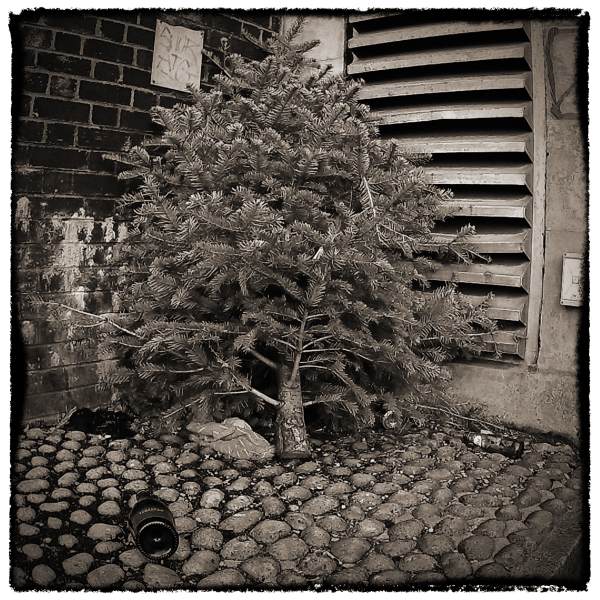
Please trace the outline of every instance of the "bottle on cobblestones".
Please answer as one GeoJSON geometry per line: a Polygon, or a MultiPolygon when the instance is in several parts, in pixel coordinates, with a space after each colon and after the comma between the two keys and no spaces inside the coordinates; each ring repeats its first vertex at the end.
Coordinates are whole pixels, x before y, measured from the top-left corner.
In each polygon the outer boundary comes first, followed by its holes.
{"type": "Polygon", "coordinates": [[[166,504],[161,500],[149,494],[145,493],[138,495],[129,515],[129,526],[136,545],[142,554],[152,561],[159,561],[169,557],[178,549],[179,538],[175,528],[174,517],[166,504]]]}
{"type": "Polygon", "coordinates": [[[518,458],[523,454],[524,448],[524,442],[505,436],[494,435],[489,432],[482,432],[478,433],[470,432],[465,435],[466,442],[479,447],[485,451],[493,453],[499,453],[511,458],[518,458]]]}

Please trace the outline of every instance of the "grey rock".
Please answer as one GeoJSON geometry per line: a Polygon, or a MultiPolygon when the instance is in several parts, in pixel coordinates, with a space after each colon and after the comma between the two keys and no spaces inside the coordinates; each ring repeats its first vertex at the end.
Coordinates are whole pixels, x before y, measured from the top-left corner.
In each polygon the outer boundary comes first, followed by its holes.
{"type": "Polygon", "coordinates": [[[407,508],[418,505],[421,499],[417,494],[403,490],[401,490],[393,494],[388,500],[391,503],[397,504],[403,508],[407,508]]]}
{"type": "Polygon", "coordinates": [[[31,544],[26,544],[21,548],[21,552],[26,556],[28,560],[33,561],[39,560],[43,556],[43,552],[41,547],[37,544],[29,543],[31,544]]]}
{"type": "Polygon", "coordinates": [[[331,553],[344,563],[356,563],[370,550],[370,544],[365,539],[353,537],[344,538],[332,543],[330,547],[331,553]]]}
{"type": "Polygon", "coordinates": [[[262,499],[261,503],[262,509],[266,517],[277,516],[282,515],[285,511],[285,506],[283,502],[278,498],[274,496],[269,496],[262,499]]]}
{"type": "Polygon", "coordinates": [[[218,508],[225,498],[225,494],[220,490],[216,489],[212,489],[205,492],[202,496],[200,500],[200,506],[203,508],[218,508]]]}
{"type": "Polygon", "coordinates": [[[374,538],[382,534],[385,530],[385,525],[381,521],[373,519],[365,519],[358,523],[355,530],[355,536],[363,538],[374,538]]]}
{"type": "Polygon", "coordinates": [[[221,513],[215,509],[202,509],[202,508],[195,511],[192,516],[197,522],[203,525],[218,525],[221,519],[221,513]]]}
{"type": "Polygon", "coordinates": [[[168,589],[176,587],[181,583],[181,579],[177,573],[168,567],[159,564],[147,563],[144,569],[143,581],[149,588],[156,589],[168,589]]]}
{"type": "Polygon", "coordinates": [[[78,540],[74,535],[70,534],[64,534],[58,537],[58,541],[59,545],[64,547],[68,549],[71,549],[77,544],[78,540]]]}
{"type": "Polygon", "coordinates": [[[314,519],[311,515],[304,513],[298,513],[290,512],[285,515],[284,519],[287,524],[294,530],[298,531],[302,531],[308,527],[314,524],[314,519]]]}
{"type": "Polygon", "coordinates": [[[395,565],[394,560],[389,556],[375,552],[371,552],[360,564],[361,567],[365,569],[370,574],[394,569],[395,565]]]}
{"type": "Polygon", "coordinates": [[[412,573],[435,570],[436,562],[431,556],[419,553],[413,553],[405,556],[398,561],[398,566],[401,570],[412,573]]]}
{"type": "Polygon", "coordinates": [[[275,585],[277,582],[277,577],[280,571],[280,565],[276,560],[270,557],[262,556],[255,556],[243,562],[240,568],[245,573],[254,581],[260,584],[267,585],[275,585]]]}
{"type": "Polygon", "coordinates": [[[176,501],[169,504],[169,509],[175,518],[180,517],[187,515],[192,512],[193,508],[192,504],[186,499],[181,498],[176,501]]]}
{"type": "Polygon", "coordinates": [[[33,508],[29,507],[22,507],[18,508],[15,515],[18,522],[25,523],[31,523],[35,520],[36,516],[36,512],[33,508]]]}
{"type": "Polygon", "coordinates": [[[472,575],[472,568],[470,563],[462,553],[454,552],[446,553],[438,560],[445,576],[451,580],[460,580],[472,575]]]}
{"type": "Polygon", "coordinates": [[[478,535],[482,535],[487,536],[494,538],[500,538],[504,537],[506,529],[506,522],[501,520],[494,519],[490,519],[480,524],[475,530],[474,533],[478,535]]]}
{"type": "Polygon", "coordinates": [[[225,509],[229,512],[238,512],[252,505],[254,501],[252,497],[242,494],[228,501],[225,505],[225,509]]]}
{"type": "Polygon", "coordinates": [[[194,548],[200,548],[217,551],[223,546],[223,534],[218,530],[208,527],[196,529],[193,533],[191,539],[191,546],[194,548]]]}
{"type": "Polygon", "coordinates": [[[480,561],[490,559],[495,550],[495,544],[494,539],[488,536],[478,535],[473,535],[460,542],[459,546],[459,550],[470,560],[480,561]]]}
{"type": "Polygon", "coordinates": [[[222,546],[221,555],[223,559],[244,561],[258,554],[260,548],[256,542],[250,539],[233,538],[222,546]]]}
{"type": "Polygon", "coordinates": [[[525,524],[529,527],[545,530],[552,528],[554,520],[554,516],[552,512],[544,510],[538,510],[529,514],[525,520],[525,524]]]}
{"type": "Polygon", "coordinates": [[[395,569],[391,569],[377,573],[371,576],[370,583],[374,588],[393,588],[404,584],[408,582],[411,576],[408,573],[395,569]]]}
{"type": "Polygon", "coordinates": [[[57,530],[61,529],[63,524],[62,520],[56,517],[48,517],[47,522],[48,529],[57,530]]]}
{"type": "Polygon", "coordinates": [[[316,553],[309,553],[298,563],[298,570],[304,575],[309,578],[324,577],[334,572],[337,567],[337,562],[328,556],[316,553]]]}
{"type": "Polygon", "coordinates": [[[212,551],[208,550],[201,550],[196,552],[183,564],[182,569],[183,574],[187,576],[193,575],[200,576],[205,576],[210,574],[217,570],[220,560],[219,555],[212,551]]]}
{"type": "Polygon", "coordinates": [[[194,518],[186,516],[182,516],[180,517],[175,517],[175,528],[178,533],[182,534],[191,532],[195,530],[198,526],[197,522],[194,518]]]}
{"type": "Polygon", "coordinates": [[[510,574],[504,566],[498,563],[492,562],[484,565],[478,568],[474,575],[474,580],[503,580],[510,576],[510,574]]]}
{"type": "Polygon", "coordinates": [[[500,564],[507,569],[510,570],[516,566],[522,565],[525,560],[526,556],[523,546],[512,543],[502,547],[494,557],[494,561],[500,564]]]}
{"type": "Polygon", "coordinates": [[[305,542],[296,535],[292,535],[288,537],[280,539],[269,546],[268,550],[271,555],[280,561],[295,561],[304,557],[308,553],[309,548],[305,542]]]}
{"type": "Polygon", "coordinates": [[[336,572],[328,577],[327,578],[327,583],[335,587],[340,587],[355,586],[364,584],[368,577],[368,573],[365,568],[357,567],[353,567],[349,568],[346,568],[336,572]]]}
{"type": "Polygon", "coordinates": [[[372,492],[364,491],[358,491],[351,496],[351,502],[358,506],[364,510],[368,510],[372,509],[381,504],[382,500],[380,496],[372,492]]]}
{"type": "Polygon", "coordinates": [[[231,590],[245,585],[245,576],[236,569],[226,568],[211,574],[203,578],[198,584],[198,588],[203,589],[218,589],[231,590]]]}
{"type": "Polygon", "coordinates": [[[146,557],[136,548],[132,548],[134,549],[127,550],[123,552],[119,555],[119,559],[122,565],[127,568],[132,569],[138,569],[144,565],[147,561],[146,557]]]}
{"type": "Polygon", "coordinates": [[[289,524],[281,521],[266,519],[257,524],[249,534],[258,542],[264,544],[272,544],[278,540],[286,536],[291,532],[291,528],[289,524]]]}
{"type": "Polygon", "coordinates": [[[31,480],[24,480],[18,483],[16,487],[17,492],[24,494],[38,493],[48,489],[49,487],[49,481],[42,479],[33,479],[31,480]]]}
{"type": "Polygon", "coordinates": [[[47,587],[51,585],[56,578],[56,574],[52,568],[44,564],[40,564],[35,566],[32,570],[31,575],[32,580],[36,586],[41,587],[47,587]]]}
{"type": "Polygon", "coordinates": [[[407,540],[399,540],[401,539],[387,542],[381,544],[380,549],[381,552],[393,558],[398,558],[406,555],[414,550],[417,546],[417,542],[411,539],[407,540]]]}
{"type": "Polygon", "coordinates": [[[101,497],[106,500],[121,501],[121,492],[115,487],[109,487],[102,490],[101,497]]]}
{"type": "Polygon", "coordinates": [[[112,500],[107,500],[99,505],[97,509],[99,514],[104,517],[110,517],[119,515],[122,512],[118,503],[112,500]]]}
{"type": "Polygon", "coordinates": [[[301,536],[304,541],[310,546],[316,548],[326,548],[329,544],[331,540],[331,535],[324,529],[316,525],[312,525],[303,530],[301,536]]]}
{"type": "Polygon", "coordinates": [[[227,518],[221,522],[219,527],[221,530],[230,531],[236,534],[238,534],[251,528],[259,522],[263,516],[261,512],[257,510],[247,510],[235,514],[227,518]]]}
{"type": "Polygon", "coordinates": [[[122,568],[114,564],[105,564],[88,573],[87,578],[87,582],[90,587],[96,589],[105,589],[114,587],[124,580],[125,574],[122,568]]]}
{"type": "Polygon", "coordinates": [[[312,493],[308,489],[304,487],[299,485],[295,485],[286,489],[281,493],[281,497],[289,502],[292,501],[307,501],[312,497],[312,493]]]}
{"type": "Polygon", "coordinates": [[[432,556],[438,556],[450,552],[454,550],[454,545],[451,538],[443,534],[425,533],[418,539],[418,545],[421,551],[432,556]]]}
{"type": "Polygon", "coordinates": [[[40,532],[39,528],[31,525],[27,523],[21,523],[18,527],[18,532],[20,536],[27,537],[32,537],[37,536],[40,532]]]}
{"type": "Polygon", "coordinates": [[[96,484],[88,482],[84,482],[79,484],[76,488],[76,492],[80,494],[95,494],[98,492],[98,488],[96,484]]]}
{"type": "Polygon", "coordinates": [[[52,492],[50,498],[57,501],[73,498],[74,494],[71,489],[61,488],[55,488],[52,492]]]}
{"type": "Polygon", "coordinates": [[[45,479],[49,476],[50,472],[46,467],[42,466],[38,466],[29,470],[25,475],[25,479],[33,480],[36,479],[45,479]]]}
{"type": "Polygon", "coordinates": [[[91,506],[95,504],[97,500],[95,496],[89,495],[84,495],[86,496],[82,496],[79,500],[79,504],[82,508],[86,508],[91,506]]]}
{"type": "Polygon", "coordinates": [[[78,553],[62,561],[63,570],[67,576],[79,576],[87,573],[94,561],[94,557],[88,553],[78,553]]]}
{"type": "Polygon", "coordinates": [[[124,546],[121,542],[113,541],[101,541],[96,544],[94,548],[94,553],[101,555],[108,555],[118,551],[124,546]]]}
{"type": "Polygon", "coordinates": [[[59,501],[61,502],[42,503],[39,507],[39,511],[46,513],[57,513],[66,511],[69,507],[69,503],[65,501],[59,501]]]}
{"type": "MultiPolygon", "coordinates": [[[[338,515],[334,515],[330,514],[323,517],[317,521],[318,526],[324,529],[330,533],[341,533],[347,530],[348,524],[343,518],[338,515]]],[[[294,529],[300,529],[291,523],[290,523],[294,529]]],[[[289,522],[287,516],[285,520],[289,522]]]]}
{"type": "Polygon", "coordinates": [[[88,529],[87,536],[93,540],[98,541],[108,541],[113,540],[121,534],[121,530],[119,526],[102,523],[95,523],[88,529]]]}

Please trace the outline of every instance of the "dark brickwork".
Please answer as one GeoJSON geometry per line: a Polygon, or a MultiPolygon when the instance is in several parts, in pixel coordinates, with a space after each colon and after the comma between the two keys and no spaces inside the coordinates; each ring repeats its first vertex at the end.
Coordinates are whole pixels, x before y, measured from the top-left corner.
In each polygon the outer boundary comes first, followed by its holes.
{"type": "MultiPolygon", "coordinates": [[[[97,392],[95,386],[100,375],[115,367],[114,357],[100,356],[87,330],[74,330],[66,314],[60,321],[43,309],[35,309],[23,302],[25,294],[33,293],[92,312],[106,312],[118,310],[118,300],[112,292],[117,274],[120,246],[127,234],[127,223],[115,217],[115,199],[123,192],[114,163],[103,158],[103,153],[120,150],[128,139],[136,144],[154,131],[148,111],[154,105],[171,106],[189,95],[150,85],[150,77],[156,17],[205,31],[205,49],[218,53],[225,37],[234,51],[256,59],[263,52],[243,36],[246,31],[264,42],[279,26],[279,18],[266,11],[242,12],[205,11],[160,13],[156,11],[23,11],[11,21],[15,62],[14,83],[16,88],[13,154],[14,273],[19,324],[25,353],[23,370],[12,375],[25,381],[24,397],[13,397],[13,403],[23,406],[23,416],[28,419],[54,416],[75,405],[96,405],[110,400],[110,394],[97,392]]],[[[203,57],[202,86],[209,86],[218,69],[207,57],[203,57]]]]}

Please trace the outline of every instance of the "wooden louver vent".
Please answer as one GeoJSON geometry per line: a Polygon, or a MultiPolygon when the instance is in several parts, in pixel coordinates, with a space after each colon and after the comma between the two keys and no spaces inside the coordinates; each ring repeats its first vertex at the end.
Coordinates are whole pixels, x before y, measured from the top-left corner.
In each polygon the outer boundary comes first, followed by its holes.
{"type": "Polygon", "coordinates": [[[487,293],[494,292],[488,314],[499,321],[499,331],[487,341],[490,352],[496,346],[502,353],[518,358],[524,357],[526,339],[531,249],[533,150],[531,46],[529,24],[522,21],[444,20],[428,13],[370,13],[350,16],[348,25],[347,74],[366,80],[359,97],[370,105],[372,117],[379,124],[382,137],[391,138],[406,152],[432,154],[432,160],[423,168],[430,181],[454,191],[450,218],[438,227],[441,240],[452,236],[463,224],[472,223],[478,231],[472,240],[473,250],[489,258],[490,262],[478,261],[473,264],[441,264],[431,278],[434,282],[454,281],[475,302],[481,302],[487,293]]]}

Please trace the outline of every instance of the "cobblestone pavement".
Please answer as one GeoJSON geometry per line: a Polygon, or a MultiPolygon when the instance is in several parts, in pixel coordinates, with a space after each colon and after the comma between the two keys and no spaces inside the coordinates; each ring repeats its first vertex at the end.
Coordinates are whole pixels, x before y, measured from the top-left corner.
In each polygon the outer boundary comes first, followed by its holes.
{"type": "Polygon", "coordinates": [[[453,582],[475,583],[507,579],[546,539],[564,515],[581,510],[581,468],[569,445],[541,443],[529,445],[523,457],[518,461],[468,448],[457,433],[425,432],[400,436],[372,432],[365,438],[347,437],[315,447],[313,461],[257,464],[242,460],[227,460],[183,437],[165,435],[157,439],[109,440],[77,431],[30,429],[20,438],[14,466],[13,524],[11,562],[13,587],[58,589],[259,588],[367,587],[371,589],[428,583],[443,586],[453,582]],[[162,564],[148,563],[129,539],[125,521],[135,493],[149,489],[169,504],[181,539],[177,553],[162,564]]]}

